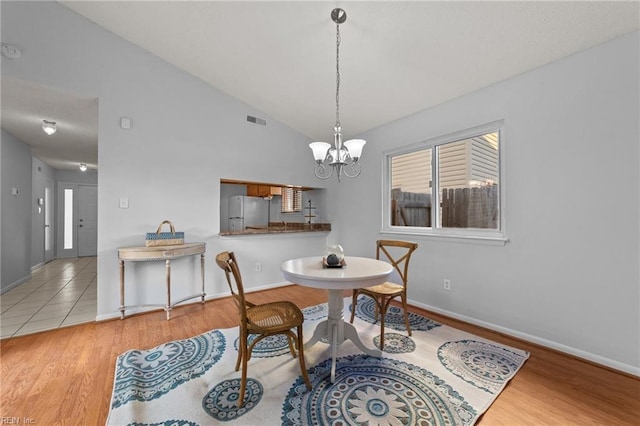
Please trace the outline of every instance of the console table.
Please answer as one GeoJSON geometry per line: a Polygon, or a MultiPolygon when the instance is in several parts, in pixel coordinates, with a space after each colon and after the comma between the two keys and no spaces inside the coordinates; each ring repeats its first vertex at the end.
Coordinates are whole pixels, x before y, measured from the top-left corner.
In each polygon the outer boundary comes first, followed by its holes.
{"type": "Polygon", "coordinates": [[[125,309],[134,307],[157,306],[162,307],[166,312],[167,320],[169,320],[171,309],[178,304],[190,299],[200,297],[203,304],[205,300],[204,277],[205,251],[206,243],[189,243],[180,245],[172,245],[152,247],[126,247],[118,249],[118,255],[120,266],[120,316],[123,320],[125,316],[125,309]],[[125,306],[125,261],[139,262],[144,261],[160,261],[165,260],[166,279],[167,301],[165,305],[157,304],[146,304],[125,306]],[[172,303],[171,300],[171,260],[192,255],[200,255],[201,261],[201,293],[186,297],[172,303]]]}

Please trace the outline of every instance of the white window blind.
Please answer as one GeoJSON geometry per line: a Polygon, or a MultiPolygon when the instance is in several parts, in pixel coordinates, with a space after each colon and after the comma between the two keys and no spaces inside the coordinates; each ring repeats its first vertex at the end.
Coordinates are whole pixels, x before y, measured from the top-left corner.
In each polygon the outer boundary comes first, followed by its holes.
{"type": "Polygon", "coordinates": [[[302,211],[302,191],[299,189],[284,187],[282,190],[281,213],[287,213],[298,212],[302,211]]]}

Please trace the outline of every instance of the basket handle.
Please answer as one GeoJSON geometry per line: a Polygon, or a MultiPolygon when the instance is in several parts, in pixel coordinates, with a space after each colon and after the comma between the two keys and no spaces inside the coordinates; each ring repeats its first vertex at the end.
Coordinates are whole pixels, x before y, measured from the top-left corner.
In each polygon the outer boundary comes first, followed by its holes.
{"type": "Polygon", "coordinates": [[[167,220],[164,220],[159,226],[156,232],[158,235],[161,233],[161,230],[164,224],[168,224],[170,226],[170,230],[173,235],[176,233],[175,228],[171,221],[167,220]]]}

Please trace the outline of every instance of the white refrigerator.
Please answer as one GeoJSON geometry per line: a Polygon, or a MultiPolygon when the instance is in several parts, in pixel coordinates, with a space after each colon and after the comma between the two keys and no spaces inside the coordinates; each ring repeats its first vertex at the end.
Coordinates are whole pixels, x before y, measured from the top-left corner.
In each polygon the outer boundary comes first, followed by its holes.
{"type": "Polygon", "coordinates": [[[229,203],[229,222],[231,231],[240,231],[249,228],[264,228],[268,227],[269,205],[269,201],[260,197],[242,196],[231,196],[229,203]]]}

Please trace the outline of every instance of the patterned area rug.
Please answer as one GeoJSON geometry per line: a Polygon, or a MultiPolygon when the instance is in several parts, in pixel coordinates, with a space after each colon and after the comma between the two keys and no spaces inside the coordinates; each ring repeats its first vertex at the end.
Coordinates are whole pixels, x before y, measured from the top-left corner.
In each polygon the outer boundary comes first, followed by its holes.
{"type": "MultiPolygon", "coordinates": [[[[118,356],[108,425],[143,425],[188,426],[227,423],[250,425],[473,425],[530,356],[527,352],[492,342],[414,314],[410,318],[413,336],[407,336],[401,311],[391,307],[386,319],[385,348],[381,359],[364,355],[349,341],[339,346],[335,383],[330,382],[331,366],[330,347],[321,341],[304,352],[313,390],[307,391],[299,371],[299,363],[289,354],[286,339],[275,336],[257,344],[248,367],[248,379],[244,407],[237,409],[240,373],[234,371],[237,352],[238,328],[211,331],[189,339],[170,342],[148,350],[132,350],[118,356]]],[[[354,323],[364,343],[372,347],[379,342],[379,324],[374,324],[372,304],[365,297],[358,302],[354,323]]],[[[317,323],[326,317],[327,305],[323,304],[305,309],[304,339],[310,338],[317,323]]],[[[345,298],[345,319],[350,315],[351,299],[345,298]]]]}

